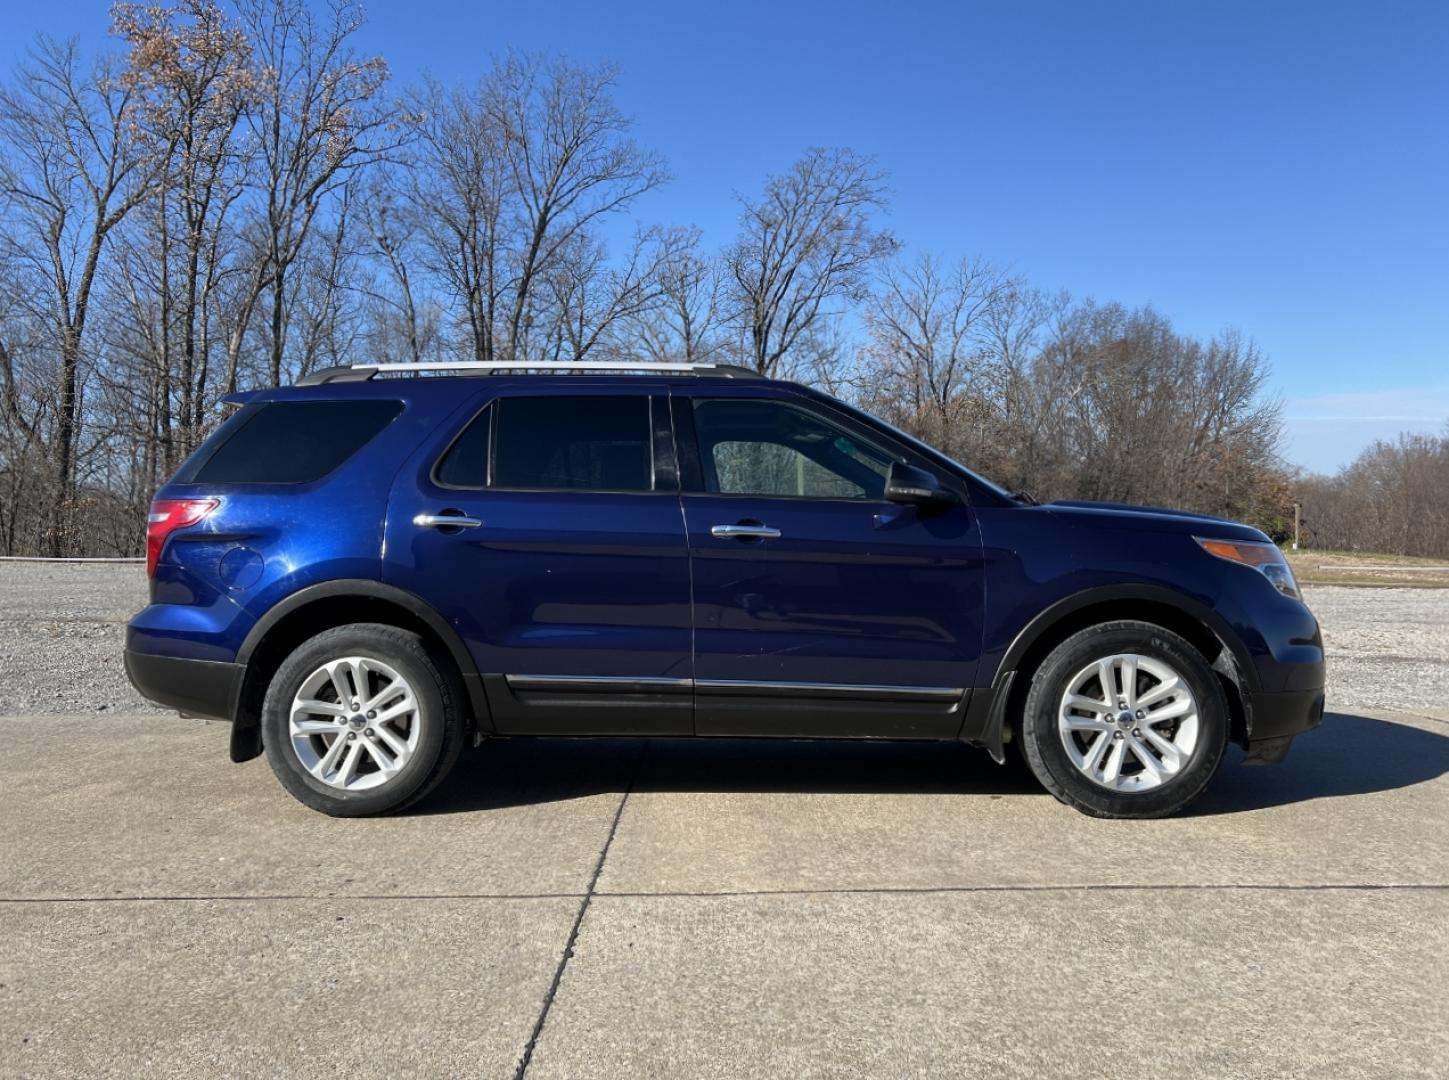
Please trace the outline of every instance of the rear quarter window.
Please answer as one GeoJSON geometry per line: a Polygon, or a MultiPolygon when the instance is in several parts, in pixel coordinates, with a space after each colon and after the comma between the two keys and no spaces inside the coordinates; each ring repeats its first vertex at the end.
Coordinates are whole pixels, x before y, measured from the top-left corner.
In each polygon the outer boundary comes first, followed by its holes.
{"type": "Polygon", "coordinates": [[[402,401],[368,400],[268,402],[246,407],[215,432],[174,478],[176,483],[221,484],[300,484],[319,479],[337,468],[377,434],[403,410],[402,401]]]}

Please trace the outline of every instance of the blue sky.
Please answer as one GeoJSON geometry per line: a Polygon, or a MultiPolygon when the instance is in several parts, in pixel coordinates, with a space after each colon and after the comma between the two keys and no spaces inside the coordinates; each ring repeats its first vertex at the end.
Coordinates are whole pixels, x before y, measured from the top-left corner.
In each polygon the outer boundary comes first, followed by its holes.
{"type": "MultiPolygon", "coordinates": [[[[402,80],[426,70],[445,80],[476,77],[490,54],[510,46],[620,64],[619,100],[636,121],[639,140],[667,155],[675,179],[638,206],[640,218],[701,226],[711,244],[729,238],[737,216],[732,193],[753,191],[810,145],[847,145],[879,156],[895,195],[888,223],[909,249],[984,256],[1010,266],[1041,287],[1160,308],[1185,331],[1204,334],[1232,325],[1254,338],[1272,360],[1274,390],[1287,402],[1289,459],[1317,470],[1333,470],[1371,441],[1406,429],[1440,432],[1449,420],[1449,3],[1301,3],[754,3],[399,3],[374,0],[362,45],[387,57],[402,80]]],[[[98,39],[107,24],[103,3],[5,6],[0,15],[0,49],[16,60],[36,31],[98,39]]]]}

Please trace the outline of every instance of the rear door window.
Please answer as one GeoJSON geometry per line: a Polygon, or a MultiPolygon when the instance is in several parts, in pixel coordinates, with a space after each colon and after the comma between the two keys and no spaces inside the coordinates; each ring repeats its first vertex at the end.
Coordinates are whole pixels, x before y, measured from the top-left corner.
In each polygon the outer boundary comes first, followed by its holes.
{"type": "MultiPolygon", "coordinates": [[[[642,395],[502,397],[492,404],[493,448],[490,483],[495,488],[561,489],[632,492],[653,490],[653,455],[649,397],[642,395]]],[[[469,436],[466,431],[454,448],[469,436]]]]}
{"type": "Polygon", "coordinates": [[[300,484],[319,479],[340,466],[402,411],[401,401],[367,399],[362,400],[266,402],[248,407],[217,431],[184,466],[174,480],[178,483],[219,484],[300,484]]]}

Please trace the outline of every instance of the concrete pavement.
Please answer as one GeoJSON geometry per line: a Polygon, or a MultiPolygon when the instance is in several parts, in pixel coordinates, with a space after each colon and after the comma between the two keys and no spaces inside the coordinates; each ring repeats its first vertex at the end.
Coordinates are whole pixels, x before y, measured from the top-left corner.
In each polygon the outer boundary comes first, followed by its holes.
{"type": "Polygon", "coordinates": [[[1236,754],[1192,815],[1164,822],[1098,822],[1078,816],[970,750],[956,746],[649,741],[498,741],[467,757],[445,787],[408,817],[334,822],[287,798],[263,763],[228,764],[225,725],[160,717],[0,717],[0,1075],[485,1075],[570,1076],[1329,1076],[1443,1076],[1449,1048],[1449,716],[1333,714],[1276,769],[1245,769],[1236,754]]]}
{"type": "Polygon", "coordinates": [[[1126,890],[875,893],[663,898],[596,897],[529,1074],[538,1077],[890,1077],[913,1076],[1035,1077],[1442,1077],[1449,1052],[1444,1022],[1445,897],[1418,889],[1399,893],[1167,889],[1126,890]]]}

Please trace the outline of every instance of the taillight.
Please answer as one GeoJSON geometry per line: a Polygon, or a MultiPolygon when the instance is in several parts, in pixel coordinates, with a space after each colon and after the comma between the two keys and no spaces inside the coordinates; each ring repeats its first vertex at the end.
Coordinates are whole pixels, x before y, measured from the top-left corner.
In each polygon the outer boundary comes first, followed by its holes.
{"type": "Polygon", "coordinates": [[[153,576],[158,560],[167,538],[174,530],[195,524],[206,517],[218,507],[219,499],[155,499],[152,504],[147,521],[147,575],[153,576]]]}

